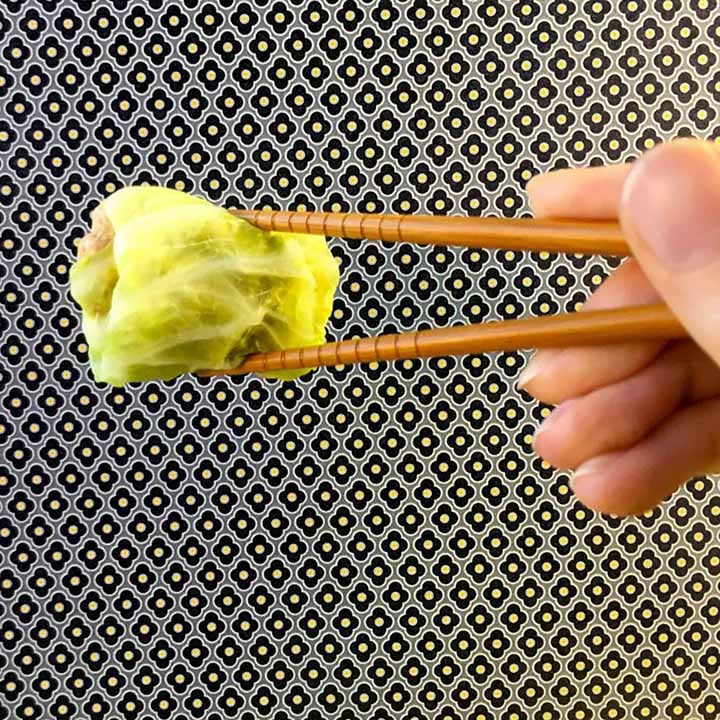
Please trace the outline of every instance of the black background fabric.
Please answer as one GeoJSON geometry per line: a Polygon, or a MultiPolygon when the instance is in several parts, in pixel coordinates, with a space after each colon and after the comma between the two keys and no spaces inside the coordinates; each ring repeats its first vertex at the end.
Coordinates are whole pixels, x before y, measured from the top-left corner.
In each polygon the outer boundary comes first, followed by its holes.
{"type": "MultiPolygon", "coordinates": [[[[528,356],[520,353],[321,370],[295,383],[185,377],[118,390],[93,383],[77,309],[68,296],[68,268],[96,200],[129,183],[165,184],[229,206],[506,215],[527,213],[524,185],[534,173],[552,168],[623,161],[672,136],[717,136],[719,21],[717,2],[255,2],[4,2],[0,9],[0,636],[0,718],[379,718],[451,720],[498,718],[714,718],[719,712],[718,494],[710,479],[699,478],[651,514],[626,522],[593,515],[574,502],[566,480],[531,454],[531,436],[547,410],[517,392],[514,383],[528,356]]],[[[331,239],[343,275],[328,333],[340,337],[575,310],[615,263],[601,258],[423,248],[331,239]]]]}

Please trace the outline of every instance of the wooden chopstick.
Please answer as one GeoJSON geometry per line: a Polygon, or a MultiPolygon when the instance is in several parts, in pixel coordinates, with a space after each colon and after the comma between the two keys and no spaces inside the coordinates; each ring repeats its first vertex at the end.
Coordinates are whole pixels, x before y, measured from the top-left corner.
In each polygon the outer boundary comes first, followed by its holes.
{"type": "Polygon", "coordinates": [[[231,213],[262,229],[267,230],[405,243],[500,249],[519,251],[613,255],[625,256],[630,252],[617,223],[598,221],[556,220],[551,219],[405,215],[247,210],[231,209],[231,213]]]}
{"type": "Polygon", "coordinates": [[[475,324],[449,328],[441,328],[334,342],[312,347],[276,351],[248,356],[238,367],[228,370],[209,370],[196,373],[200,376],[230,375],[373,362],[537,348],[609,344],[642,340],[667,340],[686,338],[688,333],[665,305],[652,305],[607,310],[567,313],[554,316],[475,324]]]}

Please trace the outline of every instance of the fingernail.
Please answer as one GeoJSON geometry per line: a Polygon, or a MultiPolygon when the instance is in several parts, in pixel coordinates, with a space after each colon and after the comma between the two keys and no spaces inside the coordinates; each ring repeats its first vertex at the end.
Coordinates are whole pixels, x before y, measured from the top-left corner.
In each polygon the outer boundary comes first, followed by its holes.
{"type": "Polygon", "coordinates": [[[543,180],[546,176],[546,174],[538,174],[531,177],[527,182],[525,188],[526,192],[530,195],[532,194],[534,188],[537,188],[538,184],[542,184],[543,180]]]}
{"type": "Polygon", "coordinates": [[[569,411],[578,400],[574,398],[563,402],[554,409],[548,417],[544,420],[535,433],[534,438],[535,440],[543,433],[556,426],[560,420],[566,416],[569,411]]]}
{"type": "Polygon", "coordinates": [[[518,378],[517,384],[518,388],[522,390],[547,367],[547,360],[541,355],[539,356],[535,355],[530,360],[525,368],[521,373],[518,378]]]}
{"type": "Polygon", "coordinates": [[[569,483],[571,490],[575,491],[578,482],[585,481],[593,475],[597,474],[599,470],[607,467],[611,459],[610,455],[604,455],[595,457],[579,466],[570,478],[569,483]]]}
{"type": "Polygon", "coordinates": [[[679,141],[660,146],[638,160],[632,168],[624,185],[621,206],[622,222],[631,236],[630,240],[645,245],[668,270],[689,271],[720,258],[720,209],[718,202],[720,195],[720,160],[713,144],[700,141],[679,141]]]}

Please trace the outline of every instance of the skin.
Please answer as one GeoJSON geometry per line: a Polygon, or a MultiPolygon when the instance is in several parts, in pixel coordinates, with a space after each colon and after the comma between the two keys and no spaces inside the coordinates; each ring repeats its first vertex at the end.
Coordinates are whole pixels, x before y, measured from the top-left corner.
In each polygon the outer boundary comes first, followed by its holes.
{"type": "Polygon", "coordinates": [[[720,470],[720,310],[720,155],[710,143],[683,140],[662,145],[631,165],[559,171],[532,179],[527,190],[536,216],[620,220],[634,254],[592,296],[582,309],[598,309],[666,301],[694,339],[668,343],[643,342],[605,347],[539,351],[520,380],[520,386],[540,401],[558,406],[535,435],[535,450],[554,467],[576,471],[570,483],[578,499],[591,509],[617,516],[638,515],[656,506],[691,477],[720,470]]]}

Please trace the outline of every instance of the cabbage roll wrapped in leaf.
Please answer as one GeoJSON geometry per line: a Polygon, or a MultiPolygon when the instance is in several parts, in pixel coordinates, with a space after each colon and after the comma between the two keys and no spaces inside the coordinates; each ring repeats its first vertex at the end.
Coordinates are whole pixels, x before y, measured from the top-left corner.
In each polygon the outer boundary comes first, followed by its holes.
{"type": "MultiPolygon", "coordinates": [[[[71,294],[83,310],[83,329],[88,342],[90,363],[96,380],[118,386],[134,381],[167,380],[184,373],[207,368],[227,369],[237,365],[247,354],[323,343],[340,272],[323,236],[265,232],[206,201],[171,189],[144,186],[123,188],[103,201],[92,213],[92,229],[79,244],[78,259],[70,271],[71,294]]],[[[267,372],[268,377],[290,379],[309,371],[267,372]]]]}

